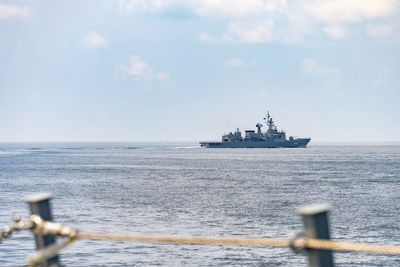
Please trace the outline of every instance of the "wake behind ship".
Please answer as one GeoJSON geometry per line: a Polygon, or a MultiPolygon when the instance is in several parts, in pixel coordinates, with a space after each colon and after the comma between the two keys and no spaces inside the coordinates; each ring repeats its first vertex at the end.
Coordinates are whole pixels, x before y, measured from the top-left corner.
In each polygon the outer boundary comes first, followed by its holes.
{"type": "Polygon", "coordinates": [[[222,142],[209,142],[201,141],[200,143],[201,147],[214,148],[289,148],[306,147],[309,142],[310,142],[311,138],[295,138],[291,135],[287,140],[285,131],[278,131],[271,116],[268,111],[265,118],[268,129],[264,134],[260,128],[264,126],[260,123],[257,123],[257,133],[253,130],[246,130],[244,139],[238,127],[236,132],[227,134],[222,136],[222,142]]]}

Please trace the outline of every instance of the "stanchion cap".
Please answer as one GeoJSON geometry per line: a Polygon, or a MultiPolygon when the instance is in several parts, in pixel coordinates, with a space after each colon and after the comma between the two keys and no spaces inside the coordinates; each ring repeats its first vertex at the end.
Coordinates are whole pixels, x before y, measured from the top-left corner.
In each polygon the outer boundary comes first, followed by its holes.
{"type": "Polygon", "coordinates": [[[35,203],[51,199],[53,197],[51,193],[41,192],[43,193],[38,193],[31,195],[28,196],[24,198],[24,201],[28,203],[35,203]]]}
{"type": "Polygon", "coordinates": [[[331,209],[331,205],[327,203],[322,203],[324,204],[314,204],[298,208],[297,211],[298,214],[303,215],[312,215],[330,211],[331,209]]]}

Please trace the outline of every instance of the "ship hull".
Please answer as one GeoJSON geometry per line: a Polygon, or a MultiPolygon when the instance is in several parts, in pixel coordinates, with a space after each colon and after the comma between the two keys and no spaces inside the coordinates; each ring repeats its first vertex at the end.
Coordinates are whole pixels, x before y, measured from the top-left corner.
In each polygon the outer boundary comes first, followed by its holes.
{"type": "Polygon", "coordinates": [[[200,142],[201,147],[212,148],[297,148],[301,147],[305,148],[311,139],[309,138],[297,138],[297,139],[278,142],[279,141],[257,141],[259,142],[252,141],[230,142],[200,142]]]}

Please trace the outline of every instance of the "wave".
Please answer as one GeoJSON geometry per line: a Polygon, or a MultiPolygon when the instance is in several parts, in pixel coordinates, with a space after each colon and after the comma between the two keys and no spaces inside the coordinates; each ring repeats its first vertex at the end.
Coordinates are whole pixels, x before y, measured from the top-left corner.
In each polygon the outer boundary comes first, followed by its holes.
{"type": "Polygon", "coordinates": [[[10,156],[23,155],[32,154],[32,151],[26,150],[12,150],[4,151],[0,150],[0,156],[10,156]]]}
{"type": "Polygon", "coordinates": [[[178,146],[176,147],[172,147],[170,148],[177,149],[189,149],[200,148],[200,146],[178,146]]]}

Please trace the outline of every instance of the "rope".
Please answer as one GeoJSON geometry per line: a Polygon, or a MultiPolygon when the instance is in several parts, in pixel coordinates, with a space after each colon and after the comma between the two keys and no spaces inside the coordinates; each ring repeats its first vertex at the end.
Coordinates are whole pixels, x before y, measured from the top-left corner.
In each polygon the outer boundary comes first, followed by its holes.
{"type": "Polygon", "coordinates": [[[360,252],[380,254],[400,255],[400,246],[376,245],[366,243],[344,242],[329,240],[304,238],[302,235],[297,235],[291,239],[267,238],[254,238],[226,237],[172,236],[142,235],[129,235],[121,234],[99,233],[79,232],[63,225],[43,220],[39,215],[32,215],[29,221],[23,222],[17,215],[14,219],[12,227],[6,227],[0,235],[0,241],[10,236],[13,231],[17,231],[25,229],[30,229],[34,235],[50,235],[54,236],[67,237],[68,239],[65,243],[59,244],[42,251],[31,258],[31,262],[38,262],[38,259],[42,259],[50,257],[69,244],[76,239],[90,239],[115,240],[141,242],[151,242],[193,244],[233,245],[250,245],[259,246],[290,247],[293,249],[298,249],[331,250],[347,252],[360,252]]]}
{"type": "Polygon", "coordinates": [[[164,236],[142,235],[124,235],[118,234],[96,233],[79,232],[76,238],[91,239],[116,240],[130,241],[143,242],[153,242],[172,243],[195,244],[203,244],[226,245],[249,245],[268,246],[272,246],[285,247],[289,246],[289,239],[263,238],[235,238],[231,237],[227,238],[205,237],[192,237],[164,236]]]}
{"type": "Polygon", "coordinates": [[[326,250],[331,250],[347,252],[360,252],[395,255],[400,255],[400,247],[396,246],[378,245],[374,245],[365,243],[345,242],[317,239],[307,239],[301,238],[296,240],[272,238],[239,238],[195,237],[160,236],[146,235],[126,235],[118,234],[96,233],[79,232],[76,238],[87,239],[120,240],[126,241],[147,242],[175,243],[192,244],[237,245],[273,246],[278,247],[287,247],[291,246],[295,248],[326,250]]]}
{"type": "Polygon", "coordinates": [[[27,266],[37,266],[49,259],[55,256],[58,252],[72,243],[75,239],[74,237],[69,237],[69,238],[61,243],[52,245],[49,246],[44,249],[38,251],[28,257],[27,262],[27,266]]]}
{"type": "Polygon", "coordinates": [[[16,214],[13,218],[13,221],[11,226],[5,226],[1,232],[0,235],[0,243],[4,242],[3,241],[11,236],[13,232],[22,230],[27,229],[31,229],[33,225],[31,220],[30,220],[26,222],[22,221],[20,217],[17,215],[16,214]]]}
{"type": "Polygon", "coordinates": [[[331,240],[311,239],[298,240],[298,245],[302,246],[307,249],[307,248],[312,249],[319,249],[340,251],[353,252],[360,252],[380,254],[400,255],[400,246],[382,245],[377,245],[365,243],[347,242],[335,241],[331,240]]]}

